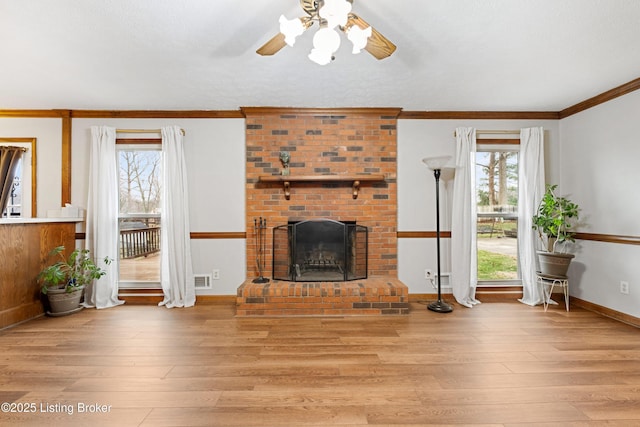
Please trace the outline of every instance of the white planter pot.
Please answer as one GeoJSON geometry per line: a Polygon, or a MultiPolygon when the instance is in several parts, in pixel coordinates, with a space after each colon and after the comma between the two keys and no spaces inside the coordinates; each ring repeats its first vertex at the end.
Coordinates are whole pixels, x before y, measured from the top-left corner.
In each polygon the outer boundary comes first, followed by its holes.
{"type": "Polygon", "coordinates": [[[574,254],[554,253],[543,251],[537,251],[539,263],[540,271],[543,274],[551,276],[555,276],[566,277],[571,260],[576,256],[574,254]]]}

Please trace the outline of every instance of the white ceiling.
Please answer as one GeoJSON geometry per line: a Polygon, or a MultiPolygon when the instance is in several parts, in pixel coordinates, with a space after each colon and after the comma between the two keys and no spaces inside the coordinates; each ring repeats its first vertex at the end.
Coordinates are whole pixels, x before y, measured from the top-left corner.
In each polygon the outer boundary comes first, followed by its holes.
{"type": "Polygon", "coordinates": [[[398,46],[396,53],[380,62],[366,52],[354,56],[345,37],[333,63],[321,67],[307,59],[315,24],[292,46],[271,57],[258,56],[254,51],[277,33],[280,13],[290,18],[304,15],[297,0],[0,0],[0,109],[234,110],[244,106],[319,107],[400,107],[408,111],[557,111],[640,77],[640,0],[354,0],[353,10],[398,46]]]}

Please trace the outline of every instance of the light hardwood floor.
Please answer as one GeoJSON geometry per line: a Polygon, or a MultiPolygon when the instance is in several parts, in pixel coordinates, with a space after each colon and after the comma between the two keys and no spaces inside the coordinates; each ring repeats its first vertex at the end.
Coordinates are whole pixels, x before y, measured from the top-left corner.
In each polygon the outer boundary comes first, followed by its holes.
{"type": "Polygon", "coordinates": [[[575,307],[568,313],[556,305],[544,313],[542,307],[490,302],[468,309],[457,306],[452,314],[438,314],[427,311],[424,305],[414,303],[409,316],[344,318],[235,318],[233,305],[201,305],[187,309],[168,309],[152,306],[124,306],[103,310],[84,310],[70,317],[40,318],[0,332],[0,402],[14,402],[12,410],[36,410],[32,413],[0,413],[0,425],[41,426],[349,426],[396,425],[573,426],[640,426],[640,330],[575,307]],[[86,413],[96,405],[106,405],[106,413],[86,413]]]}

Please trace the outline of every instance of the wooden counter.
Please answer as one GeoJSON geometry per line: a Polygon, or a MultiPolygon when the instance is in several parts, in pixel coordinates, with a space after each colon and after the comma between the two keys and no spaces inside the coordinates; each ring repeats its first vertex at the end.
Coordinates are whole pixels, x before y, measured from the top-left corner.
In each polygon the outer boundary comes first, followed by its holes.
{"type": "Polygon", "coordinates": [[[49,262],[48,253],[54,248],[61,245],[71,249],[75,247],[75,235],[76,223],[83,220],[78,218],[29,218],[25,219],[6,219],[0,220],[0,329],[38,316],[44,313],[37,276],[45,264],[49,262]]]}

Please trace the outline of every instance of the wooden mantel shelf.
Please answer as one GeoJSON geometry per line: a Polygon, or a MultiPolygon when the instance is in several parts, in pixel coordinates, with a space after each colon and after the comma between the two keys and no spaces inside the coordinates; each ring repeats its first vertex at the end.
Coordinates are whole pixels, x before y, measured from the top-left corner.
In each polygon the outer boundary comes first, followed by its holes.
{"type": "Polygon", "coordinates": [[[291,183],[310,182],[328,183],[337,182],[352,182],[353,199],[357,199],[361,182],[369,182],[384,181],[385,179],[384,175],[367,174],[357,175],[350,174],[352,175],[267,175],[259,176],[259,182],[268,183],[282,183],[283,185],[285,197],[288,201],[290,198],[290,189],[291,183]]]}

